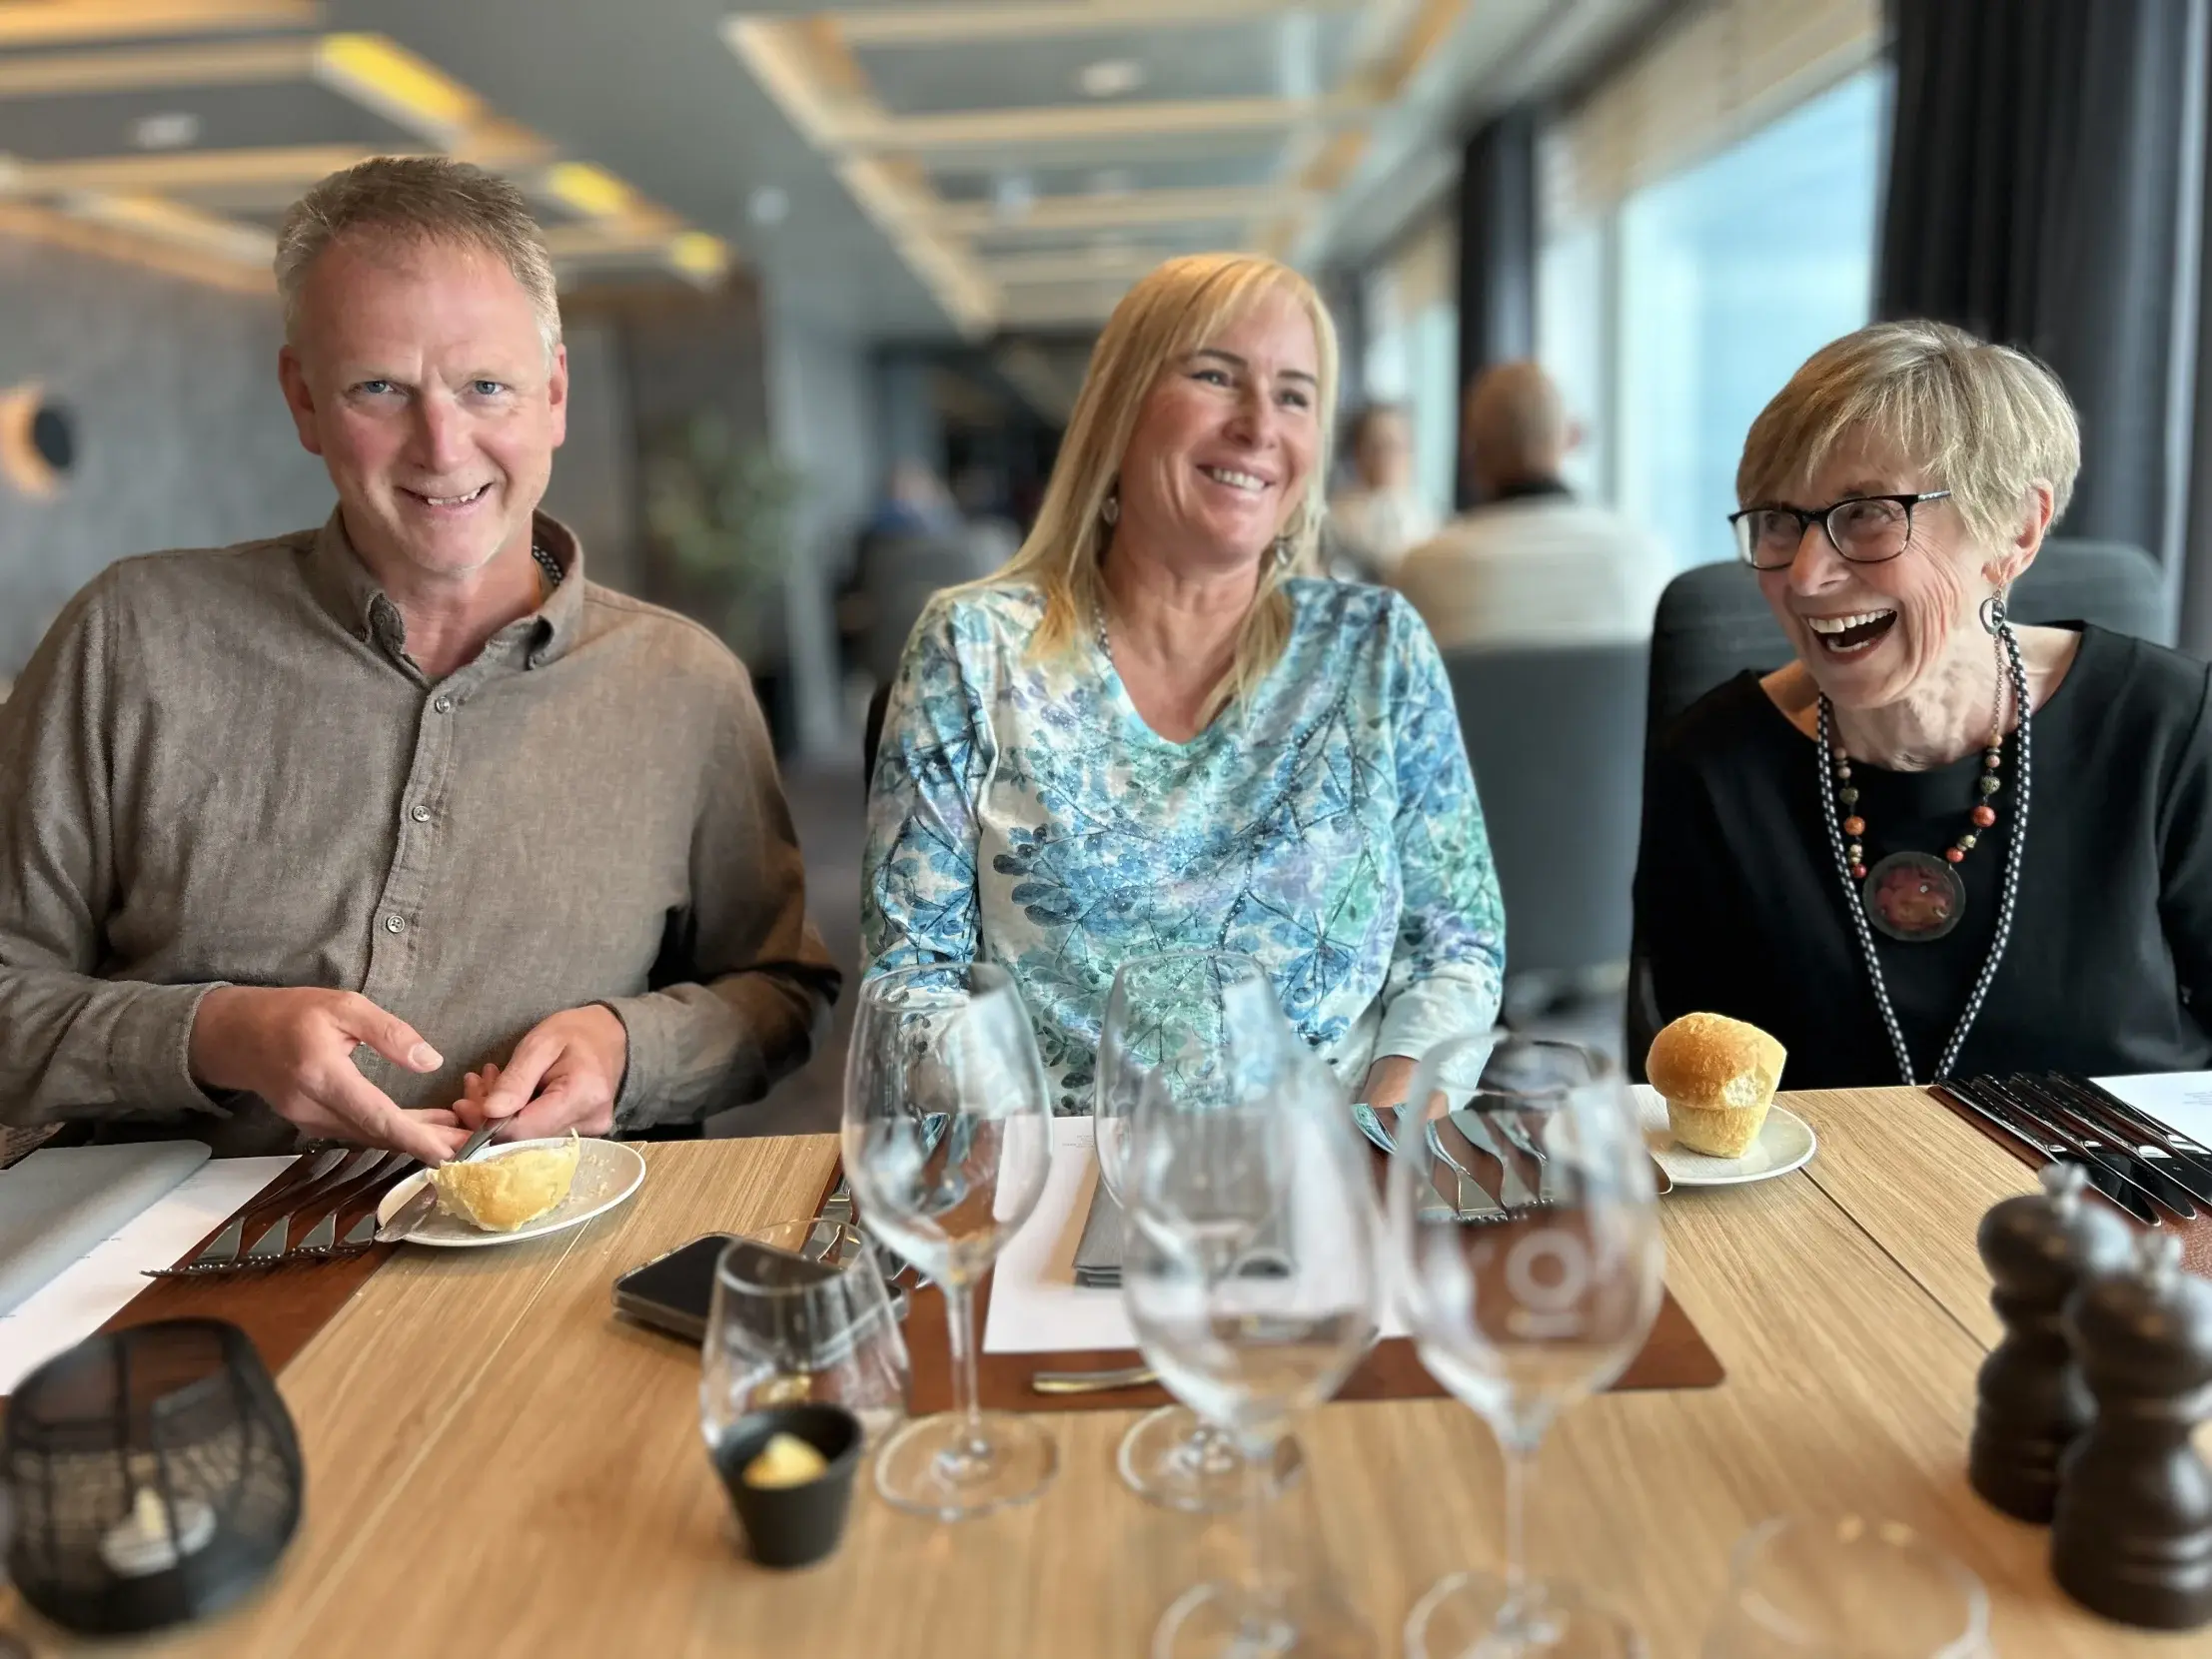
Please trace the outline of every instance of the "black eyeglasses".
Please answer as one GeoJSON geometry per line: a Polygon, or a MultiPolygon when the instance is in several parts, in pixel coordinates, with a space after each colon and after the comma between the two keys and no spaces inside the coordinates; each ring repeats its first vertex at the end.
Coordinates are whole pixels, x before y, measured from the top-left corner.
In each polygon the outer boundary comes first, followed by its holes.
{"type": "Polygon", "coordinates": [[[1854,563],[1877,563],[1898,557],[1910,542],[1913,511],[1918,504],[1948,498],[1951,492],[1944,490],[1851,497],[1812,511],[1783,505],[1762,505],[1739,510],[1728,516],[1740,558],[1755,569],[1779,569],[1793,563],[1805,530],[1817,522],[1837,554],[1854,563]]]}

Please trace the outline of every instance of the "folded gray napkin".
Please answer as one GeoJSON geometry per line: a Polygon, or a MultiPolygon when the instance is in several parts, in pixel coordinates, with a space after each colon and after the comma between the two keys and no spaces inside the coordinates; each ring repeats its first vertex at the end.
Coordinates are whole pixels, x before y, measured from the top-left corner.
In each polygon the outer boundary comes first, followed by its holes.
{"type": "MultiPolygon", "coordinates": [[[[1123,1214],[1103,1181],[1097,1182],[1073,1260],[1073,1278],[1080,1287],[1119,1288],[1122,1277],[1124,1242],[1123,1214]]],[[[1293,1263],[1281,1242],[1279,1225],[1268,1229],[1268,1236],[1261,1238],[1236,1265],[1239,1275],[1276,1277],[1288,1275],[1293,1263]]]]}
{"type": "Polygon", "coordinates": [[[114,1233],[165,1197],[210,1158],[210,1147],[198,1142],[176,1142],[42,1149],[0,1175],[0,1315],[11,1311],[114,1233]]]}
{"type": "Polygon", "coordinates": [[[1114,1288],[1120,1285],[1123,1260],[1123,1220],[1121,1212],[1103,1180],[1097,1182],[1074,1257],[1073,1275],[1078,1286],[1114,1288]]]}

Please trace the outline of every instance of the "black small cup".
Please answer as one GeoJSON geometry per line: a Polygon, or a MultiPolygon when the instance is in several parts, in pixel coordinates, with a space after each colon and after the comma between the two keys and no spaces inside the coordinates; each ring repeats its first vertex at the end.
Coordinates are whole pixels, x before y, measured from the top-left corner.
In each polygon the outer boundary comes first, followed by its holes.
{"type": "Polygon", "coordinates": [[[835,1404],[805,1403],[751,1411],[732,1425],[714,1449],[713,1460],[743,1530],[753,1559],[765,1567],[792,1568],[809,1565],[832,1553],[841,1539],[864,1443],[862,1425],[852,1413],[835,1404]],[[743,1479],[744,1469],[776,1433],[790,1434],[812,1446],[829,1465],[818,1477],[794,1487],[766,1488],[752,1486],[743,1479]]]}

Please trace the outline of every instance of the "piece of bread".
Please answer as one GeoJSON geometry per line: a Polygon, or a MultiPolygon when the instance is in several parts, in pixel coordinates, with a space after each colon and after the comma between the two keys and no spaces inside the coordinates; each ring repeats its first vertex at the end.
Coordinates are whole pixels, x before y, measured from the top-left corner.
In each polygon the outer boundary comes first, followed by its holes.
{"type": "Polygon", "coordinates": [[[567,1141],[558,1147],[529,1149],[442,1166],[429,1173],[437,1192],[439,1210],[486,1232],[514,1232],[549,1213],[567,1197],[580,1159],[580,1141],[572,1131],[567,1141]]]}
{"type": "Polygon", "coordinates": [[[1665,1099],[1674,1140],[1690,1151],[1722,1159],[1741,1159],[1755,1141],[1764,1122],[1784,1066],[1786,1051],[1777,1040],[1753,1025],[1709,1013],[1689,1013],[1667,1025],[1654,1040],[1645,1063],[1649,1082],[1665,1099]]]}

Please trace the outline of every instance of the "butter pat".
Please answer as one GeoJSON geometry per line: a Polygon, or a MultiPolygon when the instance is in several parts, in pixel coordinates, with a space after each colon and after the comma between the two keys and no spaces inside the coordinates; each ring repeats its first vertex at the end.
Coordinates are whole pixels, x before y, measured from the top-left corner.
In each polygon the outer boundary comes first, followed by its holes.
{"type": "Polygon", "coordinates": [[[764,1446],[744,1468],[743,1479],[748,1486],[765,1489],[785,1489],[805,1484],[820,1477],[828,1468],[827,1462],[814,1446],[788,1432],[773,1433],[764,1446]]]}

